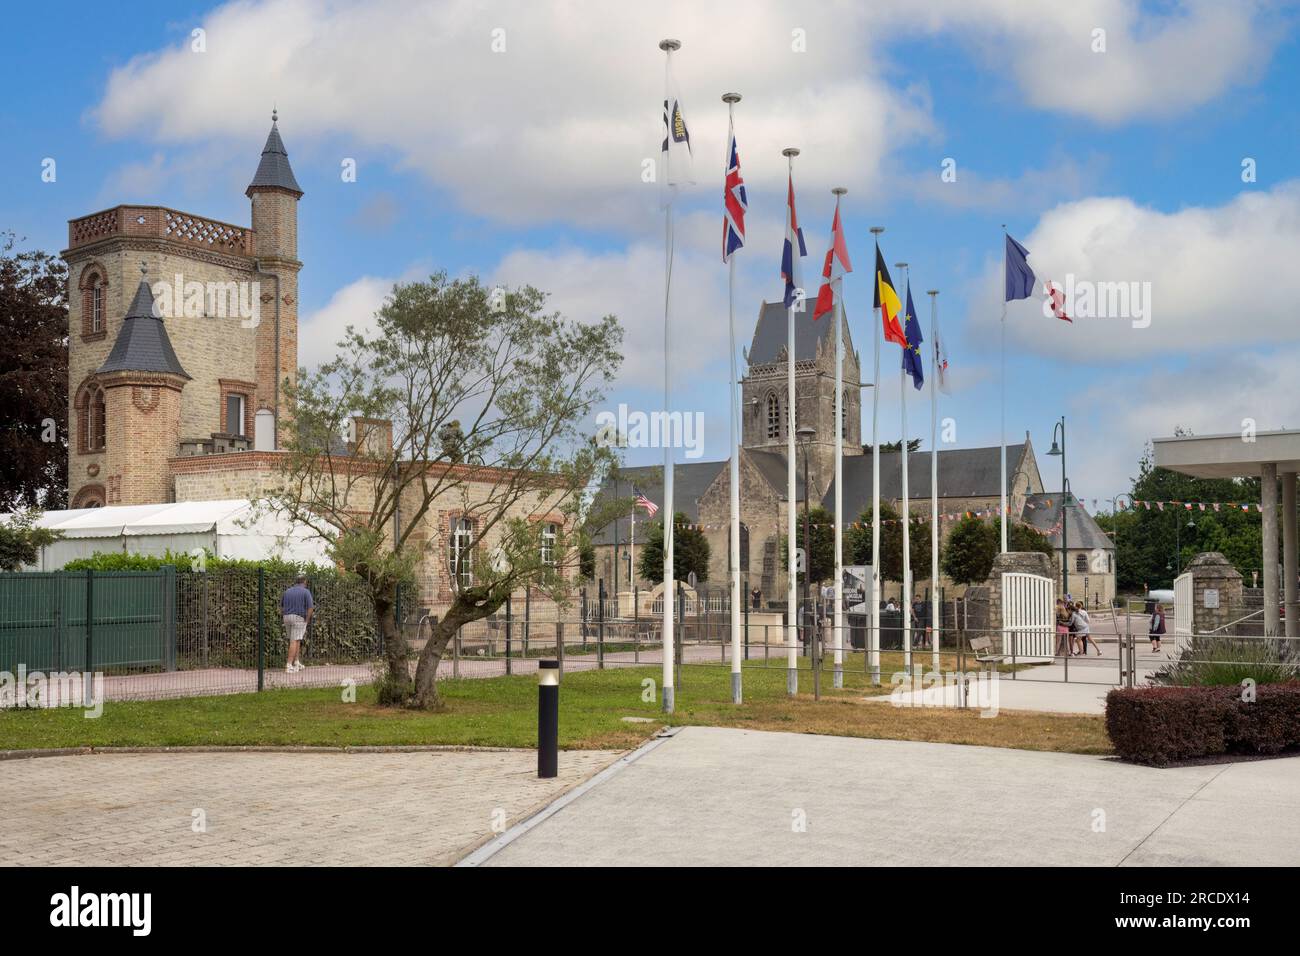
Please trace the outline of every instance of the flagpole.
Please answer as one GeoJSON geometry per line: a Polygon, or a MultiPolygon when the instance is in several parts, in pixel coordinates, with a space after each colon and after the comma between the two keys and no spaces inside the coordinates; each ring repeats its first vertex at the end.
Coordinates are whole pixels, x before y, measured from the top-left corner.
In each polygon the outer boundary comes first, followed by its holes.
{"type": "MultiPolygon", "coordinates": [[[[740,433],[737,388],[736,340],[734,310],[736,262],[734,252],[727,252],[728,265],[730,368],[728,387],[730,403],[730,503],[731,605],[730,609],[731,681],[733,704],[742,704],[741,639],[739,460],[739,437],[740,433]]],[[[734,105],[743,98],[737,93],[726,93],[721,98],[728,106],[729,123],[728,154],[724,164],[724,184],[731,160],[731,143],[734,137],[734,105]]]]}
{"type": "Polygon", "coordinates": [[[937,673],[940,667],[940,641],[942,608],[939,603],[939,534],[937,444],[937,415],[938,393],[937,356],[939,344],[937,333],[937,296],[940,290],[932,289],[927,292],[931,300],[931,437],[931,502],[932,506],[931,549],[931,595],[930,606],[932,649],[932,667],[937,673]]]}
{"type": "MultiPolygon", "coordinates": [[[[879,645],[880,631],[879,611],[881,586],[880,567],[880,468],[878,428],[881,341],[883,336],[881,309],[877,308],[875,314],[873,398],[872,433],[872,570],[870,615],[868,632],[869,658],[873,686],[879,686],[881,682],[879,645]]],[[[884,227],[871,227],[870,231],[875,238],[878,255],[878,236],[884,232],[884,227]]],[[[878,272],[875,281],[878,290],[880,280],[878,272]]]]}
{"type": "MultiPolygon", "coordinates": [[[[674,659],[675,587],[674,560],[674,466],[671,442],[664,442],[664,528],[663,537],[664,557],[662,673],[662,708],[665,713],[673,714],[675,703],[674,659]]],[[[671,395],[671,375],[670,303],[673,254],[672,206],[670,201],[665,208],[665,251],[666,255],[664,313],[664,415],[669,414],[671,395]]],[[[672,53],[681,47],[680,40],[666,39],[659,42],[659,48],[665,52],[665,90],[667,95],[672,53]]],[[[664,185],[671,189],[671,148],[664,153],[664,185]]],[[[665,135],[670,135],[671,131],[666,124],[665,135]]]]}
{"type": "MultiPolygon", "coordinates": [[[[1005,554],[1008,550],[1007,464],[1006,455],[1005,410],[1006,374],[1005,346],[1006,298],[1004,294],[1000,327],[1000,378],[1001,382],[1000,405],[1000,516],[1000,551],[1005,554]]],[[[1006,227],[1003,223],[1004,235],[1004,284],[1006,273],[1006,227]]]]}
{"type": "MultiPolygon", "coordinates": [[[[834,613],[833,688],[843,688],[843,443],[845,418],[843,404],[843,364],[844,360],[842,328],[844,320],[842,276],[839,280],[839,295],[835,296],[838,307],[834,312],[835,330],[835,465],[834,538],[835,565],[834,576],[834,613]]],[[[836,217],[837,223],[840,199],[848,190],[844,187],[833,187],[832,192],[836,197],[836,217]]],[[[834,235],[831,240],[833,249],[836,241],[834,235]]]]}
{"type": "MultiPolygon", "coordinates": [[[[904,364],[900,362],[900,401],[902,438],[900,447],[902,458],[902,551],[903,573],[901,609],[903,620],[904,671],[909,674],[913,673],[911,611],[912,605],[912,590],[910,556],[910,503],[908,438],[906,413],[907,373],[904,364]]],[[[910,296],[910,270],[907,262],[898,262],[895,267],[903,269],[907,289],[910,296]]],[[[911,317],[904,314],[904,333],[906,336],[906,320],[911,317]]],[[[907,307],[905,302],[904,313],[907,307]]]]}
{"type": "MultiPolygon", "coordinates": [[[[796,545],[796,391],[795,370],[796,348],[794,298],[787,307],[787,494],[787,586],[787,691],[790,696],[796,695],[798,690],[797,628],[798,624],[796,545]]],[[[789,174],[792,178],[793,158],[799,154],[799,149],[791,147],[783,150],[782,154],[787,157],[789,174]]],[[[799,252],[799,248],[791,248],[792,275],[799,252]]],[[[810,542],[805,542],[806,551],[810,542]]]]}

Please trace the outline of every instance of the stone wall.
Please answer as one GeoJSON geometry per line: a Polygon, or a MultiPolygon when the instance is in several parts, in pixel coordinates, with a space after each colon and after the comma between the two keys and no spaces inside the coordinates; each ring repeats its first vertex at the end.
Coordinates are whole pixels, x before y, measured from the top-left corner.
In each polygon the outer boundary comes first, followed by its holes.
{"type": "Polygon", "coordinates": [[[1210,633],[1242,617],[1245,613],[1242,576],[1223,554],[1218,552],[1205,552],[1197,555],[1183,570],[1193,575],[1193,633],[1200,634],[1210,633]]]}

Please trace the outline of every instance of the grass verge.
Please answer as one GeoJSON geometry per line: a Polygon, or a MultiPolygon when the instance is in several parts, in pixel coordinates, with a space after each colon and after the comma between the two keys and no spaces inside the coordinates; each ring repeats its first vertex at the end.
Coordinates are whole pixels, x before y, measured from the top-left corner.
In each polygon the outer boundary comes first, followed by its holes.
{"type": "MultiPolygon", "coordinates": [[[[1003,711],[995,718],[981,718],[977,711],[900,708],[861,700],[867,694],[888,693],[890,687],[872,688],[861,670],[861,654],[846,660],[844,691],[832,691],[829,667],[822,677],[822,701],[813,700],[811,674],[802,670],[799,697],[786,697],[784,668],[752,662],[745,667],[743,706],[731,705],[729,669],[716,665],[685,665],[677,690],[677,711],[669,720],[661,713],[656,694],[660,672],[658,665],[567,673],[561,691],[560,745],[566,749],[625,749],[638,745],[666,723],[977,745],[1096,754],[1111,753],[1102,717],[1003,711]],[[626,722],[624,717],[649,718],[649,722],[626,722]]],[[[0,750],[82,747],[239,746],[359,746],[438,745],[530,747],[536,743],[536,680],[533,676],[447,680],[439,684],[445,706],[436,713],[379,708],[370,687],[358,687],[356,703],[343,703],[339,689],[277,690],[260,693],[158,701],[108,702],[100,718],[84,719],[81,709],[9,710],[0,713],[0,750]]],[[[902,665],[886,652],[881,663],[885,675],[902,665]]]]}

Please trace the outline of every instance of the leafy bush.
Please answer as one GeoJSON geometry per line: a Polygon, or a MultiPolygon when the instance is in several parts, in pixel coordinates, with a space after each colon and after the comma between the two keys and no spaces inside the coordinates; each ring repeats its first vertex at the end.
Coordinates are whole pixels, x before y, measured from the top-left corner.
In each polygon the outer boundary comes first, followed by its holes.
{"type": "Polygon", "coordinates": [[[1106,730],[1119,757],[1133,762],[1158,766],[1196,758],[1226,754],[1275,754],[1300,747],[1300,681],[1256,686],[1253,700],[1245,698],[1239,687],[1155,687],[1111,690],[1107,697],[1106,730]]]}
{"type": "Polygon", "coordinates": [[[1178,658],[1155,672],[1150,679],[1157,684],[1179,686],[1240,686],[1247,678],[1259,685],[1281,683],[1296,676],[1295,666],[1283,662],[1276,642],[1254,638],[1237,638],[1207,635],[1194,637],[1178,658]]]}

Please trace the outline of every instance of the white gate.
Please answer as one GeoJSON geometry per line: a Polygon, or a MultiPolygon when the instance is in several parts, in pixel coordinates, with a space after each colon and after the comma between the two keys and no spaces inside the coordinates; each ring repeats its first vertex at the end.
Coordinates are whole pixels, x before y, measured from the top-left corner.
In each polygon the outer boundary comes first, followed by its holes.
{"type": "Polygon", "coordinates": [[[1055,620],[1054,607],[1055,585],[1051,578],[1020,572],[1004,572],[1002,579],[1002,653],[1019,661],[1034,662],[1050,662],[1055,656],[1055,620]]]}
{"type": "Polygon", "coordinates": [[[1176,651],[1180,653],[1190,646],[1190,639],[1194,629],[1194,586],[1192,573],[1186,572],[1177,577],[1174,582],[1174,634],[1176,651]]]}

